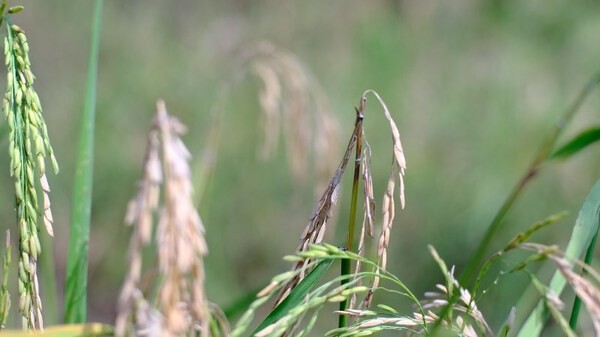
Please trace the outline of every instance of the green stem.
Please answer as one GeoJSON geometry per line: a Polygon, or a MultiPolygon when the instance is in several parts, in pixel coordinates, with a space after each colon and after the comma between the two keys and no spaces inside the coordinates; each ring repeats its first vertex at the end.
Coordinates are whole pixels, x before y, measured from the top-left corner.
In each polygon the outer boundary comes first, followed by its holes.
{"type": "Polygon", "coordinates": [[[96,100],[96,85],[97,81],[99,46],[102,9],[103,0],[96,0],[94,8],[91,45],[88,68],[86,87],[86,94],[81,125],[77,164],[75,176],[69,246],[66,277],[65,296],[65,323],[81,323],[86,322],[88,251],[91,211],[93,170],[94,131],[96,100]]]}
{"type": "MultiPolygon", "coordinates": [[[[578,318],[582,303],[580,297],[576,296],[574,302],[569,322],[570,327],[575,331],[577,326],[578,318]]],[[[588,247],[584,260],[584,263],[589,266],[591,263],[594,253],[596,241],[598,236],[598,231],[594,236],[588,247]]],[[[582,270],[582,275],[587,274],[586,269],[582,270]]]]}
{"type": "Polygon", "coordinates": [[[358,189],[360,174],[360,167],[362,147],[362,133],[360,129],[362,126],[362,117],[357,117],[356,125],[355,128],[359,130],[356,134],[357,139],[356,142],[356,151],[354,173],[352,190],[351,205],[348,227],[347,239],[346,244],[346,248],[350,251],[352,251],[353,247],[355,226],[357,209],[358,189]]]}
{"type": "MultiPolygon", "coordinates": [[[[361,102],[360,110],[356,110],[357,114],[355,124],[356,149],[354,171],[350,211],[346,247],[350,251],[352,251],[354,239],[355,226],[357,209],[358,189],[360,174],[360,170],[362,147],[362,126],[364,115],[364,99],[361,102]]],[[[351,273],[351,260],[347,259],[341,259],[341,274],[342,278],[340,282],[342,286],[348,282],[348,278],[343,277],[351,273]]],[[[338,327],[342,328],[347,325],[347,315],[339,315],[338,327]]],[[[348,305],[347,300],[340,302],[339,310],[342,311],[346,310],[348,305]]]]}
{"type": "Polygon", "coordinates": [[[8,0],[4,0],[0,6],[0,26],[3,22],[5,17],[5,8],[6,10],[8,0]]]}
{"type": "MultiPolygon", "coordinates": [[[[351,272],[351,259],[341,259],[341,276],[349,275],[351,272]]],[[[347,315],[340,314],[338,317],[338,327],[341,328],[346,327],[347,323],[347,315]]],[[[346,310],[348,305],[348,301],[343,299],[339,306],[339,310],[342,311],[346,310]]],[[[348,282],[348,278],[341,278],[340,283],[342,287],[348,282]]]]}

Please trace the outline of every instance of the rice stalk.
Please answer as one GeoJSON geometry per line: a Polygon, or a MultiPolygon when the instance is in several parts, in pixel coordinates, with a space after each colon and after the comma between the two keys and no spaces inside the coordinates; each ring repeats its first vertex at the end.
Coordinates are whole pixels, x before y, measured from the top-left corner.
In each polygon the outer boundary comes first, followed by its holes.
{"type": "MultiPolygon", "coordinates": [[[[346,249],[353,251],[355,226],[357,209],[358,187],[361,174],[361,166],[363,147],[364,131],[363,126],[364,114],[366,106],[366,99],[362,96],[360,103],[360,108],[356,109],[355,129],[359,130],[356,134],[356,139],[355,144],[356,148],[354,166],[354,173],[352,186],[350,210],[347,234],[346,249]]],[[[351,260],[341,260],[341,268],[342,284],[348,281],[342,277],[351,273],[351,260]]],[[[347,322],[346,316],[340,315],[338,318],[338,327],[345,327],[347,322]]],[[[342,311],[346,309],[348,303],[345,301],[340,302],[339,310],[342,311]]]]}
{"type": "MultiPolygon", "coordinates": [[[[364,143],[365,147],[363,151],[361,168],[362,172],[363,190],[363,197],[364,201],[363,208],[364,213],[363,218],[357,251],[360,256],[365,256],[365,244],[367,235],[372,238],[374,231],[375,205],[372,176],[370,171],[371,151],[369,145],[365,138],[364,143]]],[[[356,295],[353,295],[348,305],[349,308],[356,308],[356,295]]],[[[354,273],[355,274],[359,273],[362,265],[360,260],[355,262],[354,273]]],[[[360,281],[358,284],[361,285],[360,281]]]]}
{"type": "MultiPolygon", "coordinates": [[[[353,246],[354,224],[358,186],[358,182],[361,176],[363,181],[364,205],[363,223],[360,235],[358,253],[362,256],[365,252],[365,241],[366,235],[373,236],[373,229],[375,205],[372,178],[370,170],[370,148],[364,136],[363,122],[366,106],[366,95],[371,93],[375,96],[382,106],[392,132],[393,151],[392,160],[392,168],[388,182],[388,187],[383,202],[384,206],[383,213],[384,218],[378,246],[378,265],[375,269],[375,275],[379,274],[381,269],[385,269],[387,261],[387,248],[389,244],[389,237],[395,212],[394,193],[395,185],[399,183],[399,191],[398,196],[402,207],[404,207],[404,183],[403,178],[406,165],[398,129],[385,103],[377,93],[368,89],[361,97],[360,107],[356,109],[356,117],[354,129],[341,162],[316,206],[310,219],[302,234],[298,249],[300,253],[307,251],[311,245],[322,242],[326,226],[331,214],[331,209],[337,199],[337,192],[340,186],[341,179],[349,161],[352,152],[355,146],[357,147],[355,163],[355,174],[353,186],[352,201],[347,241],[346,245],[351,251],[353,246]],[[362,143],[366,144],[363,151],[362,143]],[[364,163],[362,170],[360,163],[364,163]]],[[[280,303],[302,279],[307,273],[301,272],[291,279],[282,289],[276,299],[276,304],[280,303]]],[[[350,274],[350,267],[346,264],[350,261],[342,260],[342,281],[346,280],[345,276],[350,274]]],[[[292,270],[304,270],[309,260],[302,260],[295,263],[292,270]]],[[[372,298],[373,292],[369,292],[363,301],[364,305],[370,305],[372,298]]],[[[377,288],[379,280],[376,275],[372,281],[372,289],[377,288]]],[[[359,274],[361,265],[357,261],[353,274],[359,274]]],[[[351,308],[355,307],[357,299],[353,296],[351,300],[351,308]]],[[[345,325],[345,318],[340,317],[340,327],[345,325]]],[[[341,302],[340,310],[344,310],[346,306],[345,302],[341,302]]]]}
{"type": "Polygon", "coordinates": [[[129,328],[128,323],[134,321],[136,333],[151,333],[160,336],[170,336],[199,335],[205,337],[210,336],[210,308],[204,289],[204,273],[203,258],[207,253],[203,224],[193,204],[192,197],[193,192],[189,166],[190,154],[180,138],[185,131],[185,126],[175,118],[168,114],[164,102],[160,100],[157,104],[157,113],[148,137],[148,148],[145,156],[143,177],[137,196],[130,202],[126,222],[134,226],[134,234],[131,239],[129,255],[130,268],[119,298],[119,311],[116,323],[116,336],[125,336],[129,328]],[[153,225],[153,216],[154,212],[158,213],[156,232],[157,256],[160,278],[155,308],[149,305],[140,289],[140,281],[142,269],[141,248],[150,243],[153,225]],[[163,189],[163,205],[159,203],[161,182],[163,189]]]}
{"type": "Polygon", "coordinates": [[[46,176],[45,159],[50,158],[54,171],[58,173],[58,166],[50,142],[39,98],[33,87],[35,78],[30,68],[29,47],[24,31],[19,27],[11,23],[9,17],[5,16],[7,31],[4,45],[7,70],[7,90],[4,101],[4,108],[10,131],[9,142],[9,151],[11,160],[10,171],[15,180],[17,219],[20,234],[19,243],[19,311],[22,316],[23,329],[43,329],[42,304],[39,292],[39,283],[37,275],[37,262],[41,252],[41,246],[38,234],[39,230],[38,215],[42,218],[43,223],[48,234],[53,237],[52,218],[49,195],[50,189],[46,176]],[[37,192],[41,192],[43,200],[40,206],[37,192]],[[36,172],[40,181],[35,180],[36,172]]]}

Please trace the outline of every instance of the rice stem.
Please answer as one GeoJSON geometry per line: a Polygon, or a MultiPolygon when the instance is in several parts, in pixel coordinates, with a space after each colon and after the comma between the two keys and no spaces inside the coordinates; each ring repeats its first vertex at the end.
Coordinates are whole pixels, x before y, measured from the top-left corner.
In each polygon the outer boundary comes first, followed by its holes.
{"type": "MultiPolygon", "coordinates": [[[[357,209],[358,189],[359,181],[361,172],[360,167],[362,151],[362,126],[364,115],[364,101],[361,101],[360,110],[356,108],[356,115],[357,113],[355,124],[356,150],[353,182],[351,200],[351,204],[348,228],[346,247],[349,251],[352,251],[353,245],[357,209]]],[[[341,259],[341,286],[345,285],[349,280],[343,276],[351,274],[351,261],[348,259],[341,259]]],[[[341,328],[347,325],[347,315],[339,315],[338,327],[341,328]]],[[[348,301],[346,300],[340,302],[340,311],[343,311],[347,309],[348,301]]]]}

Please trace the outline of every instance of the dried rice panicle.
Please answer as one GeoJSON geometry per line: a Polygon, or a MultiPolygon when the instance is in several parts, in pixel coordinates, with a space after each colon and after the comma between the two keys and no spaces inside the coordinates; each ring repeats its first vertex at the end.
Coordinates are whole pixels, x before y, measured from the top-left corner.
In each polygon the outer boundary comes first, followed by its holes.
{"type": "Polygon", "coordinates": [[[270,157],[277,148],[279,137],[282,131],[285,138],[285,143],[288,162],[293,176],[301,181],[306,179],[312,162],[318,178],[318,183],[315,190],[322,191],[325,187],[334,164],[329,158],[335,158],[339,147],[339,126],[336,119],[332,114],[328,99],[317,81],[300,59],[290,52],[276,47],[272,44],[267,42],[261,42],[249,54],[250,70],[262,81],[263,87],[259,94],[259,99],[263,112],[263,118],[260,124],[264,131],[264,141],[260,153],[261,157],[266,158],[270,157]]]}
{"type": "Polygon", "coordinates": [[[231,73],[231,77],[219,88],[217,99],[211,109],[211,123],[203,151],[202,159],[194,170],[197,174],[196,192],[202,197],[204,183],[213,171],[224,125],[223,116],[226,111],[224,107],[234,88],[251,74],[260,80],[262,87],[259,91],[258,98],[262,113],[258,126],[263,132],[262,144],[258,150],[258,156],[263,159],[271,158],[276,151],[281,139],[285,146],[288,166],[295,181],[303,182],[314,173],[317,182],[314,187],[315,195],[319,195],[326,187],[332,171],[335,167],[335,158],[339,150],[339,124],[331,109],[329,100],[315,77],[299,58],[291,52],[278,47],[266,40],[245,49],[231,73]]]}
{"type": "Polygon", "coordinates": [[[190,155],[187,149],[179,137],[185,132],[185,127],[175,118],[168,115],[164,102],[158,101],[156,123],[161,136],[164,178],[164,206],[160,213],[157,231],[158,256],[160,272],[164,277],[164,281],[159,290],[159,307],[165,318],[168,329],[175,333],[189,330],[191,322],[202,322],[201,334],[208,337],[208,306],[204,291],[204,270],[202,258],[207,252],[203,225],[193,203],[191,177],[189,166],[190,155]]]}
{"type": "Polygon", "coordinates": [[[128,256],[128,271],[119,297],[116,324],[116,335],[125,337],[128,321],[135,310],[134,305],[140,302],[139,298],[143,296],[139,289],[142,273],[142,248],[150,243],[153,227],[153,216],[159,206],[160,192],[160,185],[163,180],[163,176],[160,155],[160,142],[158,130],[154,127],[148,132],[147,148],[144,159],[142,180],[138,184],[138,193],[129,203],[125,220],[125,224],[133,226],[133,231],[130,241],[128,256]]]}
{"type": "MultiPolygon", "coordinates": [[[[391,115],[387,106],[378,93],[372,90],[366,90],[362,97],[362,102],[366,102],[366,95],[370,93],[374,95],[382,107],[386,118],[388,120],[392,135],[393,150],[392,157],[392,165],[382,203],[382,227],[378,242],[377,254],[379,267],[385,269],[387,264],[387,251],[391,234],[391,231],[396,211],[394,194],[397,183],[399,185],[398,192],[398,197],[402,210],[405,206],[404,183],[404,176],[406,168],[406,162],[398,128],[391,115]]],[[[373,291],[366,296],[364,301],[364,305],[369,306],[372,300],[373,291]]],[[[373,289],[377,287],[379,283],[379,277],[375,276],[372,285],[373,289]]],[[[375,273],[379,274],[380,271],[378,267],[375,273]]],[[[366,198],[369,199],[368,193],[366,198]]],[[[371,207],[372,203],[367,206],[371,207]]],[[[366,224],[370,224],[367,220],[366,224]]]]}
{"type": "MultiPolygon", "coordinates": [[[[204,273],[203,258],[207,253],[203,224],[192,200],[193,193],[189,166],[190,154],[180,138],[185,131],[184,125],[175,118],[168,114],[164,102],[160,100],[157,104],[157,114],[148,138],[148,148],[144,163],[144,176],[139,188],[138,195],[130,202],[126,222],[134,226],[134,233],[131,240],[129,256],[130,269],[119,299],[119,311],[116,324],[117,337],[127,335],[128,322],[136,311],[149,312],[143,308],[146,303],[140,289],[140,280],[142,269],[141,247],[149,244],[152,231],[153,213],[158,210],[157,238],[159,271],[162,281],[158,289],[157,311],[160,315],[160,323],[156,319],[146,320],[152,327],[145,327],[143,322],[138,320],[134,322],[137,331],[155,331],[160,328],[159,336],[180,336],[197,331],[202,336],[209,336],[209,306],[204,289],[204,273]],[[160,183],[163,183],[164,205],[159,205],[160,183]]],[[[136,319],[155,316],[136,315],[136,319]]]]}

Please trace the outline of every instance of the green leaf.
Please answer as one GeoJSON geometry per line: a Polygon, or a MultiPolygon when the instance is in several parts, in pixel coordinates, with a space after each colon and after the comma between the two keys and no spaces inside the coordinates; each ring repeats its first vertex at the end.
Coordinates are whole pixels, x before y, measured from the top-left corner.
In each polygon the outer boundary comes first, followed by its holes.
{"type": "Polygon", "coordinates": [[[328,270],[334,259],[326,259],[320,261],[310,273],[303,279],[298,284],[284,300],[278,305],[271,312],[249,336],[254,336],[254,335],[286,315],[292,308],[296,307],[305,301],[307,295],[319,281],[328,270]]]}
{"type": "Polygon", "coordinates": [[[95,110],[96,106],[96,93],[100,32],[101,28],[102,0],[95,0],[92,28],[91,48],[89,58],[85,98],[81,124],[79,145],[76,168],[71,220],[65,291],[65,314],[64,319],[66,323],[81,323],[86,321],[86,317],[88,250],[92,192],[95,110]]]}
{"type": "MultiPolygon", "coordinates": [[[[567,246],[565,253],[568,258],[575,259],[579,259],[582,255],[589,247],[594,237],[598,233],[600,217],[600,181],[598,181],[587,196],[580,211],[567,246]]],[[[539,336],[548,317],[548,313],[545,309],[544,303],[540,301],[528,318],[517,336],[520,337],[535,337],[539,336]]],[[[562,274],[557,270],[554,274],[549,285],[549,289],[557,295],[560,296],[566,285],[566,281],[562,274]]]]}
{"type": "Polygon", "coordinates": [[[567,158],[575,154],[584,149],[590,145],[600,140],[600,127],[596,127],[585,130],[573,138],[573,139],[562,146],[552,154],[551,153],[550,159],[555,159],[560,158],[562,159],[567,158]]]}
{"type": "Polygon", "coordinates": [[[516,314],[516,309],[517,308],[513,307],[510,312],[508,317],[506,321],[501,328],[500,331],[497,336],[500,337],[507,337],[511,329],[514,324],[514,322],[516,314]]]}

